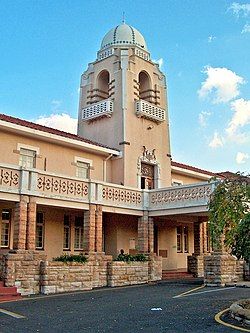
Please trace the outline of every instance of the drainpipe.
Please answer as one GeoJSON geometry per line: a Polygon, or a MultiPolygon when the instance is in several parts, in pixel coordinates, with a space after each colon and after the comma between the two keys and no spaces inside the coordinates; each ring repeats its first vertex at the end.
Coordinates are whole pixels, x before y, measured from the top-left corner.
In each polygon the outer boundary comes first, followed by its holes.
{"type": "Polygon", "coordinates": [[[106,182],[106,175],[107,173],[106,170],[107,172],[106,167],[107,161],[113,157],[113,154],[110,154],[107,158],[103,160],[103,181],[106,182]]]}

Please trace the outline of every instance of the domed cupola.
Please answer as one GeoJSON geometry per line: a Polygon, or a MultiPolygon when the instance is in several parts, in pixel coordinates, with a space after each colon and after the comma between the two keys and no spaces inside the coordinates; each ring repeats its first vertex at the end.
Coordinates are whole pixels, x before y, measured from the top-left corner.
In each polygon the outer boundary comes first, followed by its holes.
{"type": "Polygon", "coordinates": [[[118,25],[110,30],[104,37],[101,44],[101,47],[97,54],[97,60],[101,60],[110,56],[113,54],[115,49],[134,48],[134,54],[148,61],[150,57],[145,40],[141,33],[138,30],[131,26],[124,23],[118,25]]]}
{"type": "Polygon", "coordinates": [[[126,46],[126,45],[139,47],[147,51],[147,46],[144,38],[140,32],[133,27],[124,23],[122,23],[109,31],[104,37],[101,44],[101,50],[102,50],[111,46],[122,47],[126,46]]]}

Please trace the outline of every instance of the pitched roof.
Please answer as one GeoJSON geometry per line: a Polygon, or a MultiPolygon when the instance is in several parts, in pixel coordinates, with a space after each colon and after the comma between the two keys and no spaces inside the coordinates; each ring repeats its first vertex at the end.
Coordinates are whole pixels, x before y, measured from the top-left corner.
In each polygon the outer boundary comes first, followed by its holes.
{"type": "Polygon", "coordinates": [[[216,174],[210,171],[205,170],[195,167],[185,164],[173,161],[171,161],[171,165],[176,167],[184,169],[195,172],[207,175],[212,177],[216,175],[216,174]]]}
{"type": "Polygon", "coordinates": [[[83,142],[101,147],[114,150],[119,151],[118,149],[109,147],[105,145],[82,137],[71,133],[66,132],[56,129],[41,125],[28,121],[10,116],[4,114],[0,114],[0,120],[8,122],[14,124],[22,126],[36,130],[52,134],[71,139],[83,142]]]}

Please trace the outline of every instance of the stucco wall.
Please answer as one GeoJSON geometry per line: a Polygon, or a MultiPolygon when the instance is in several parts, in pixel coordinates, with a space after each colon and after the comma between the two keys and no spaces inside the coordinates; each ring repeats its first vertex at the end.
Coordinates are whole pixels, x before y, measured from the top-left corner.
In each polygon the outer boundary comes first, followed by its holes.
{"type": "Polygon", "coordinates": [[[183,270],[187,270],[187,257],[193,253],[194,249],[193,244],[194,244],[193,233],[193,227],[192,223],[179,222],[175,221],[166,222],[158,223],[158,250],[167,250],[167,258],[162,257],[162,265],[163,270],[173,270],[178,269],[183,270]],[[180,253],[177,252],[177,233],[176,229],[178,225],[184,226],[188,226],[188,236],[189,244],[187,253],[182,252],[180,253]]]}
{"type": "MultiPolygon", "coordinates": [[[[35,147],[40,148],[39,156],[36,159],[36,168],[40,170],[44,170],[46,165],[46,171],[76,177],[76,166],[74,164],[76,156],[87,159],[92,160],[93,164],[93,170],[90,170],[90,175],[92,179],[103,180],[103,160],[107,157],[85,151],[81,148],[77,149],[53,143],[49,143],[38,139],[39,138],[31,138],[23,136],[21,133],[17,134],[0,131],[0,142],[5,142],[5,144],[0,146],[0,150],[1,162],[9,164],[19,165],[19,159],[20,155],[16,152],[18,143],[35,147]]],[[[107,169],[112,164],[109,160],[107,163],[107,169]]],[[[108,176],[110,179],[110,172],[108,172],[108,176]]]]}

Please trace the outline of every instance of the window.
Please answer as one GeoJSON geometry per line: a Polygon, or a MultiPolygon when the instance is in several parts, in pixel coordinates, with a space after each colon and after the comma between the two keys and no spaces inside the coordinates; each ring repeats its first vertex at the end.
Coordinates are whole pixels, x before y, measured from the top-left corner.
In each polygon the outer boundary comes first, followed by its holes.
{"type": "Polygon", "coordinates": [[[189,245],[188,242],[189,244],[188,239],[188,227],[186,226],[183,227],[184,243],[184,252],[186,252],[187,254],[189,245]]]}
{"type": "Polygon", "coordinates": [[[1,227],[1,247],[9,247],[10,233],[10,229],[11,215],[10,210],[5,210],[5,208],[2,212],[1,227]]]}
{"type": "Polygon", "coordinates": [[[183,252],[182,241],[182,228],[183,227],[179,226],[177,228],[177,252],[183,252]]]}
{"type": "Polygon", "coordinates": [[[75,231],[74,248],[76,250],[82,250],[83,248],[83,217],[75,217],[75,231]]]}
{"type": "Polygon", "coordinates": [[[76,175],[79,178],[85,179],[89,178],[89,167],[90,165],[88,163],[80,161],[77,161],[76,164],[77,164],[76,175]]]}
{"type": "Polygon", "coordinates": [[[65,250],[69,250],[70,248],[70,220],[68,215],[64,215],[64,231],[63,248],[65,250]]]}
{"type": "Polygon", "coordinates": [[[20,154],[19,165],[26,168],[35,168],[35,165],[36,151],[31,150],[23,148],[20,148],[20,154]]]}
{"type": "Polygon", "coordinates": [[[36,249],[43,249],[44,245],[44,216],[43,212],[37,212],[36,221],[36,249]]]}

